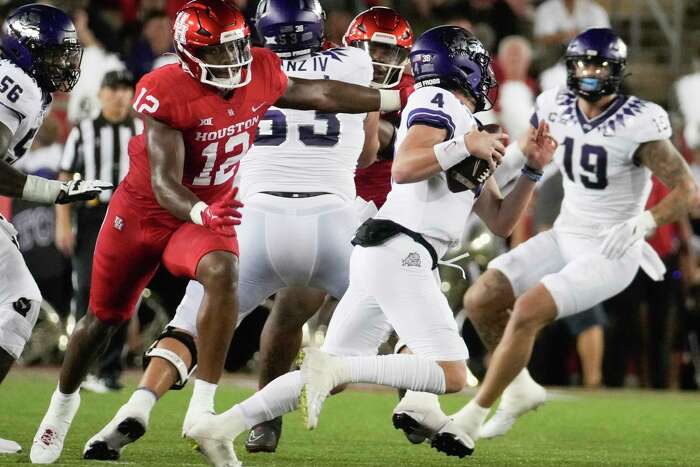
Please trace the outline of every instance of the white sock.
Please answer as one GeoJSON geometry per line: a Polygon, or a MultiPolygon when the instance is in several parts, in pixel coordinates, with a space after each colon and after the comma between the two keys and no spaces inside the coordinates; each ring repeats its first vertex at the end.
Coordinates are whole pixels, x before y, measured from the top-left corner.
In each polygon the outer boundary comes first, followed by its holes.
{"type": "Polygon", "coordinates": [[[136,389],[129,399],[126,404],[134,407],[149,414],[152,410],[158,400],[155,393],[147,388],[141,387],[136,389]]]}
{"type": "Polygon", "coordinates": [[[435,362],[412,354],[348,357],[342,357],[350,366],[350,372],[351,382],[358,383],[369,383],[390,386],[401,389],[407,389],[422,392],[428,392],[436,394],[444,394],[446,387],[444,370],[435,362]]]}
{"type": "Polygon", "coordinates": [[[79,397],[79,393],[80,389],[76,390],[75,392],[66,394],[61,392],[59,384],[53,394],[51,403],[53,404],[55,403],[61,405],[71,402],[76,398],[79,397]]]}
{"type": "Polygon", "coordinates": [[[57,417],[70,424],[80,404],[80,391],[79,389],[72,393],[66,394],[61,392],[58,385],[52,395],[48,409],[46,413],[45,418],[57,417]]]}
{"type": "Polygon", "coordinates": [[[479,429],[486,419],[491,409],[482,407],[476,402],[476,398],[473,399],[459,411],[452,416],[455,422],[467,433],[475,440],[479,429]]]}
{"type": "Polygon", "coordinates": [[[188,412],[192,411],[201,412],[208,412],[215,413],[214,406],[214,399],[216,391],[218,385],[201,379],[196,379],[194,383],[194,388],[188,409],[188,412]]]}
{"type": "Polygon", "coordinates": [[[303,383],[300,371],[293,371],[278,377],[253,395],[221,415],[239,420],[243,419],[248,429],[258,424],[275,418],[286,413],[293,411],[297,408],[300,395],[303,387],[303,383]]]}
{"type": "Polygon", "coordinates": [[[435,405],[439,407],[439,402],[438,395],[436,394],[424,392],[419,392],[408,390],[402,400],[402,403],[412,404],[414,403],[422,405],[435,405]]]}

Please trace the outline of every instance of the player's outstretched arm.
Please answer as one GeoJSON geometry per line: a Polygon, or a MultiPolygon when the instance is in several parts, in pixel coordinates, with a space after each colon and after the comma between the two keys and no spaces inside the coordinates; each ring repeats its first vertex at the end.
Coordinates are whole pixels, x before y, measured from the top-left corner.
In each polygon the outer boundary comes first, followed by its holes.
{"type": "Polygon", "coordinates": [[[641,144],[637,150],[635,157],[643,165],[650,169],[653,174],[672,191],[659,203],[650,210],[656,224],[658,226],[679,220],[684,215],[694,206],[700,202],[700,196],[697,185],[684,159],[669,140],[657,140],[641,144]]]}
{"type": "MultiPolygon", "coordinates": [[[[0,195],[23,199],[35,202],[64,204],[70,202],[95,198],[101,191],[112,188],[112,184],[99,181],[86,181],[80,180],[63,182],[32,175],[26,175],[18,171],[6,162],[0,160],[0,195]]],[[[0,122],[0,154],[6,154],[13,136],[8,127],[0,122]]]]}
{"type": "Polygon", "coordinates": [[[275,106],[285,108],[289,108],[301,110],[316,110],[332,113],[360,113],[378,111],[398,111],[401,105],[399,91],[389,90],[379,90],[367,87],[331,80],[309,80],[297,78],[289,78],[287,88],[283,96],[276,101],[275,106]]]}
{"type": "Polygon", "coordinates": [[[154,194],[159,204],[177,218],[183,220],[190,220],[190,210],[201,200],[182,184],[185,155],[185,147],[181,132],[172,128],[165,124],[144,115],[146,134],[146,138],[151,175],[151,183],[154,194]]]}

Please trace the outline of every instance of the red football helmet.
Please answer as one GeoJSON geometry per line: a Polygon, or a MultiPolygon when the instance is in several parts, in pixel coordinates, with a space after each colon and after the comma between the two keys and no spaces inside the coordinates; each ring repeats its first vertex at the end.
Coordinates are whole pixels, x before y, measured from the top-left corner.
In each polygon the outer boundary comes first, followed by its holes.
{"type": "Polygon", "coordinates": [[[409,22],[393,9],[385,7],[373,7],[356,16],[350,24],[343,38],[344,45],[361,48],[369,53],[372,58],[374,69],[373,87],[382,88],[390,88],[396,86],[400,82],[403,71],[408,61],[409,55],[413,42],[413,34],[409,22]]]}
{"type": "Polygon", "coordinates": [[[243,15],[238,9],[226,0],[194,0],[185,4],[178,12],[173,27],[173,31],[176,53],[180,60],[184,69],[201,82],[218,88],[229,89],[245,86],[251,81],[251,75],[249,66],[252,61],[250,38],[250,32],[243,15]]]}

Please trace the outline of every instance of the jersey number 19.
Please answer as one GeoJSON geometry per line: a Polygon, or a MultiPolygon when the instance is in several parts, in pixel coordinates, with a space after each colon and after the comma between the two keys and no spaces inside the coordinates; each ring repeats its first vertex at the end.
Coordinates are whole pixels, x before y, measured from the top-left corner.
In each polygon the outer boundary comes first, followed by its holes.
{"type": "MultiPolygon", "coordinates": [[[[586,144],[581,147],[578,159],[581,169],[579,172],[579,178],[582,185],[587,188],[592,189],[604,189],[608,186],[607,173],[607,152],[604,147],[586,144]]],[[[574,175],[574,140],[570,137],[566,137],[563,143],[564,147],[564,166],[567,176],[572,182],[576,181],[574,175]]]]}

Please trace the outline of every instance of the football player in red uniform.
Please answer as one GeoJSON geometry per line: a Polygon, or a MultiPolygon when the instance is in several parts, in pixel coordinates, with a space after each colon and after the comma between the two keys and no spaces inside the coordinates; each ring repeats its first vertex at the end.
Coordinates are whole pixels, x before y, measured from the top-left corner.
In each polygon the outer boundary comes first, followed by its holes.
{"type": "MultiPolygon", "coordinates": [[[[378,89],[395,89],[400,91],[404,102],[413,90],[413,76],[404,73],[413,40],[413,35],[411,27],[407,20],[394,10],[386,7],[373,7],[357,15],[350,24],[342,40],[345,45],[361,48],[367,51],[373,59],[374,75],[372,86],[378,89]]],[[[365,200],[374,202],[377,208],[382,206],[391,188],[391,170],[396,132],[400,119],[400,112],[385,112],[380,115],[379,131],[380,147],[376,162],[366,168],[358,168],[355,179],[357,195],[365,200]]]]}
{"type": "MultiPolygon", "coordinates": [[[[145,122],[145,132],[129,141],[130,171],[111,201],[95,250],[89,313],[79,322],[68,346],[58,386],[36,434],[30,456],[34,463],[52,463],[60,456],[67,431],[80,403],[78,388],[87,371],[118,326],[132,317],[140,294],[162,261],[173,274],[194,278],[203,285],[205,293],[198,319],[198,344],[176,332],[165,333],[174,344],[194,349],[192,362],[185,362],[169,349],[159,348],[149,354],[170,363],[182,385],[197,364],[197,378],[187,417],[197,424],[206,422],[213,397],[236,322],[237,308],[237,245],[234,226],[241,222],[236,192],[232,187],[239,163],[254,139],[257,125],[269,106],[319,110],[325,112],[361,113],[378,110],[391,111],[400,107],[399,92],[383,91],[327,80],[288,79],[281,69],[279,59],[272,51],[250,47],[250,33],[242,14],[226,0],[192,0],[179,10],[173,28],[175,47],[180,63],[161,67],[144,76],[137,85],[133,107],[145,122]]],[[[145,391],[136,391],[146,405],[155,403],[155,396],[145,391]]]]}

